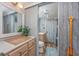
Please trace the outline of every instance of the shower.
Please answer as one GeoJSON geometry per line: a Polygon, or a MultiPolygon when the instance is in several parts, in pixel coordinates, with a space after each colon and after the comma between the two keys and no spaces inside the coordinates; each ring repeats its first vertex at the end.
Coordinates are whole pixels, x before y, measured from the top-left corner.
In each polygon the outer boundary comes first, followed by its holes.
{"type": "Polygon", "coordinates": [[[43,3],[40,7],[39,5],[39,23],[40,21],[39,25],[40,29],[39,27],[39,32],[46,32],[47,33],[48,41],[52,43],[52,41],[55,45],[57,41],[58,40],[56,40],[58,35],[57,31],[58,33],[58,8],[57,3],[51,3],[45,4],[45,2],[43,6],[43,3]]]}

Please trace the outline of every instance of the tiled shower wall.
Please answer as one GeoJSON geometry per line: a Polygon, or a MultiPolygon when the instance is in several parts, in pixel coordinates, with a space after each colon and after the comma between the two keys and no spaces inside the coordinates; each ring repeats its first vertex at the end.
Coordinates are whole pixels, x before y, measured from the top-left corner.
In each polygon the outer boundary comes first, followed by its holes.
{"type": "Polygon", "coordinates": [[[69,18],[67,17],[72,16],[73,16],[74,20],[73,21],[73,46],[75,53],[75,55],[79,55],[79,3],[77,2],[61,2],[59,3],[58,4],[58,17],[59,23],[58,21],[59,25],[59,55],[62,56],[66,55],[66,51],[69,46],[68,41],[69,43],[69,18]]]}

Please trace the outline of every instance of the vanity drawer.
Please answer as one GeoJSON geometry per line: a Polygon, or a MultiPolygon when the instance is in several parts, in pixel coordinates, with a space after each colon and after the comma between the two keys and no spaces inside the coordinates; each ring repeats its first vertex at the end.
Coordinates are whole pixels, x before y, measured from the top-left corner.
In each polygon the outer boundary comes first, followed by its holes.
{"type": "Polygon", "coordinates": [[[7,55],[11,56],[21,56],[23,54],[27,51],[27,44],[25,44],[21,46],[12,51],[7,55]]]}
{"type": "Polygon", "coordinates": [[[28,51],[24,51],[26,52],[21,55],[23,56],[28,56],[28,51]]]}
{"type": "Polygon", "coordinates": [[[8,54],[10,56],[21,56],[21,51],[18,49],[17,49],[13,51],[8,54]]]}
{"type": "Polygon", "coordinates": [[[30,50],[29,55],[30,56],[35,56],[35,50],[30,50]]]}
{"type": "Polygon", "coordinates": [[[35,45],[35,41],[33,40],[32,40],[28,42],[28,48],[30,48],[35,45]]]}
{"type": "Polygon", "coordinates": [[[30,48],[29,51],[29,56],[34,56],[35,54],[35,47],[34,46],[30,48]]]}

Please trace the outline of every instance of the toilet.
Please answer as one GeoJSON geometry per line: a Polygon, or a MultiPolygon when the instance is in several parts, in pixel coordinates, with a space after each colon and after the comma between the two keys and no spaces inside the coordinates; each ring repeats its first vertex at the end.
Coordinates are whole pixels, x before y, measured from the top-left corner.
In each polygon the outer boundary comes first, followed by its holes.
{"type": "Polygon", "coordinates": [[[44,47],[44,42],[40,41],[39,40],[39,45],[40,49],[42,47],[44,47]]]}
{"type": "Polygon", "coordinates": [[[39,35],[39,53],[44,54],[45,52],[46,45],[47,39],[46,33],[45,32],[41,32],[37,35],[39,35]]]}
{"type": "Polygon", "coordinates": [[[40,41],[39,42],[39,54],[42,55],[45,53],[45,49],[44,42],[40,41]]]}

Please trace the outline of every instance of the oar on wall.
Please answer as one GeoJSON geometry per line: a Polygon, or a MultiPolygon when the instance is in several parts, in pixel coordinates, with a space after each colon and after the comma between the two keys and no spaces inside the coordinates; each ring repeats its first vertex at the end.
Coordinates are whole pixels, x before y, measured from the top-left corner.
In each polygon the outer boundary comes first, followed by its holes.
{"type": "Polygon", "coordinates": [[[67,56],[73,56],[74,55],[73,51],[74,53],[73,46],[73,16],[70,16],[69,19],[69,47],[67,49],[67,56]]]}

